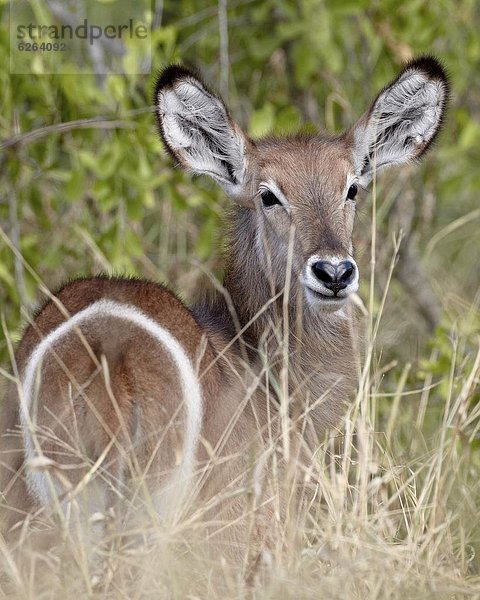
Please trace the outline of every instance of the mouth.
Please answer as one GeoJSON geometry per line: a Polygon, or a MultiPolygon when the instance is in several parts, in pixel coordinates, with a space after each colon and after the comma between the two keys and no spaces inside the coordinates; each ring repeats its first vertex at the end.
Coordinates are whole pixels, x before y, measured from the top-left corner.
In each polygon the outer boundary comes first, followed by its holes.
{"type": "Polygon", "coordinates": [[[307,300],[310,304],[320,305],[328,309],[333,310],[338,310],[344,305],[348,298],[348,296],[343,296],[341,297],[333,295],[327,295],[320,292],[314,289],[309,286],[305,286],[305,292],[307,300]]]}

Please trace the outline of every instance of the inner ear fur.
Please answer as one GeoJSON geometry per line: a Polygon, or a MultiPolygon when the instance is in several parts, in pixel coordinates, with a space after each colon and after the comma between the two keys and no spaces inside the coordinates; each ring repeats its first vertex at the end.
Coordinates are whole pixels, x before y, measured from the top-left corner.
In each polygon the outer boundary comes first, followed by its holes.
{"type": "Polygon", "coordinates": [[[367,111],[348,133],[353,147],[355,164],[357,175],[367,184],[372,177],[374,168],[379,169],[387,166],[409,162],[422,157],[436,138],[442,125],[449,96],[449,82],[444,68],[438,60],[429,56],[423,56],[407,63],[396,78],[379,93],[367,111]]]}
{"type": "Polygon", "coordinates": [[[154,99],[155,111],[159,133],[168,151],[178,164],[187,170],[200,174],[208,174],[218,181],[228,192],[234,195],[239,192],[245,178],[247,138],[233,120],[221,98],[208,89],[201,79],[194,71],[178,65],[170,65],[158,77],[154,91],[154,99]]]}

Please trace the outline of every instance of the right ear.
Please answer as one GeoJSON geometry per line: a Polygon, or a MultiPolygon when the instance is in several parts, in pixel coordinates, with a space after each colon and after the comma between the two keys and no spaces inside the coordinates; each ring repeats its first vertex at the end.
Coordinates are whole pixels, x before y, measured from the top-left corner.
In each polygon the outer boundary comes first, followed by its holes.
{"type": "Polygon", "coordinates": [[[209,174],[230,194],[234,196],[241,192],[245,181],[246,161],[245,151],[247,140],[241,130],[232,120],[222,100],[207,89],[197,76],[183,67],[170,65],[160,75],[155,86],[154,99],[155,110],[160,133],[167,150],[182,167],[197,174],[209,174]]]}
{"type": "Polygon", "coordinates": [[[449,94],[449,84],[444,68],[436,59],[430,56],[423,56],[409,62],[394,81],[381,91],[369,109],[353,128],[350,133],[353,141],[353,157],[357,176],[361,185],[367,185],[373,177],[375,171],[393,165],[407,163],[420,158],[430,146],[441,127],[449,94]]]}

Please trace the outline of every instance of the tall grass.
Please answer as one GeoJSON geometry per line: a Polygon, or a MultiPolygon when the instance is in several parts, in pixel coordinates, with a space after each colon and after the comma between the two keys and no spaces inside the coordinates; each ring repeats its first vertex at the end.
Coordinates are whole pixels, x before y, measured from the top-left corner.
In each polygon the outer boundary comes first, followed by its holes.
{"type": "MultiPolygon", "coordinates": [[[[302,444],[302,431],[286,412],[282,439],[271,441],[279,455],[289,454],[290,469],[272,471],[267,481],[272,500],[294,487],[300,488],[301,503],[292,500],[285,515],[275,514],[275,544],[261,565],[252,572],[244,563],[232,569],[221,557],[207,553],[204,542],[210,531],[204,514],[212,514],[212,505],[196,500],[185,517],[160,522],[154,510],[146,510],[141,521],[121,523],[110,514],[89,514],[86,522],[74,518],[83,500],[81,493],[71,496],[67,508],[19,528],[17,542],[9,545],[0,540],[1,571],[0,594],[10,598],[76,598],[80,597],[129,598],[280,598],[351,599],[480,598],[479,549],[479,480],[478,439],[480,408],[474,401],[480,373],[480,341],[475,332],[477,321],[475,306],[452,326],[445,346],[434,346],[423,364],[423,375],[414,379],[411,364],[382,364],[376,342],[389,286],[377,306],[369,302],[366,347],[359,375],[358,393],[341,425],[306,461],[297,461],[295,448],[302,444]],[[53,546],[30,546],[29,541],[39,526],[60,532],[53,546]],[[449,366],[438,374],[434,367],[441,360],[449,366]]],[[[62,466],[39,462],[29,467],[47,469],[62,483],[62,466]]],[[[372,250],[370,293],[375,291],[374,269],[375,255],[372,250]]],[[[398,238],[394,245],[389,281],[400,242],[398,238]]],[[[91,475],[102,475],[98,464],[92,466],[91,475]]],[[[252,523],[258,507],[252,502],[252,523]]],[[[235,493],[252,494],[248,487],[235,493]]]]}
{"type": "MultiPolygon", "coordinates": [[[[3,569],[2,596],[15,598],[73,598],[90,594],[108,598],[240,598],[247,597],[270,598],[480,598],[480,578],[478,574],[478,464],[472,462],[468,444],[473,434],[472,425],[478,418],[478,409],[467,404],[479,374],[480,356],[478,352],[473,364],[457,356],[448,379],[449,396],[434,430],[424,439],[421,423],[405,423],[401,415],[401,404],[410,397],[402,377],[392,399],[392,410],[386,421],[370,406],[382,397],[382,386],[373,372],[371,389],[360,391],[341,428],[315,453],[310,464],[296,472],[297,484],[304,487],[309,506],[308,514],[289,512],[284,522],[275,524],[280,534],[271,558],[254,579],[247,582],[240,564],[237,573],[222,563],[206,559],[192,540],[200,539],[208,524],[203,523],[204,507],[195,506],[194,516],[174,524],[161,523],[153,516],[132,530],[106,528],[100,538],[89,538],[88,526],[65,528],[56,547],[43,551],[27,551],[28,528],[18,533],[18,549],[1,543],[3,569]],[[406,448],[404,440],[410,438],[411,446],[406,448]]],[[[424,415],[437,411],[431,385],[418,390],[424,415]]],[[[92,514],[91,524],[110,517],[92,514]]],[[[284,482],[276,481],[271,489],[280,489],[284,482]]]]}

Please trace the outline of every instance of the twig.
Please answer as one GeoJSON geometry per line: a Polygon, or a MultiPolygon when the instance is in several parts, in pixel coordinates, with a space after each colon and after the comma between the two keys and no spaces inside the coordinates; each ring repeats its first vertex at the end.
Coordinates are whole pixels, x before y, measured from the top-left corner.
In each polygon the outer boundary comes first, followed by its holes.
{"type": "MultiPolygon", "coordinates": [[[[76,17],[65,8],[64,3],[53,0],[49,0],[47,5],[56,19],[72,27],[77,26],[76,17]]],[[[104,36],[96,41],[111,53],[117,56],[123,56],[126,52],[125,46],[120,40],[108,38],[104,36]]]]}
{"type": "Polygon", "coordinates": [[[220,92],[224,99],[228,100],[229,84],[229,50],[228,25],[227,0],[218,0],[218,11],[219,33],[220,42],[219,47],[220,77],[220,92]]]}
{"type": "Polygon", "coordinates": [[[480,218],[480,209],[476,209],[472,211],[453,221],[439,231],[434,235],[430,239],[426,247],[425,255],[428,257],[431,255],[435,247],[442,239],[470,222],[480,218]]]}
{"type": "MultiPolygon", "coordinates": [[[[293,56],[294,43],[290,40],[286,40],[280,47],[283,52],[284,64],[286,78],[289,90],[289,95],[293,102],[300,112],[304,121],[309,121],[318,125],[320,122],[320,117],[318,105],[310,89],[305,90],[300,87],[296,81],[295,66],[293,56]]],[[[287,20],[281,8],[277,6],[272,10],[272,21],[277,27],[287,20]]]]}
{"type": "MultiPolygon", "coordinates": [[[[17,196],[13,186],[10,186],[10,190],[8,194],[10,228],[10,237],[15,248],[20,252],[20,227],[18,217],[18,209],[17,196]]],[[[18,259],[18,255],[14,254],[14,263],[15,279],[16,285],[21,302],[23,306],[30,306],[26,290],[25,275],[22,261],[18,259]]]]}
{"type": "Polygon", "coordinates": [[[441,317],[442,308],[438,299],[434,292],[425,272],[424,264],[417,248],[416,241],[417,237],[414,224],[415,208],[415,197],[413,191],[405,191],[399,196],[395,207],[396,219],[400,221],[404,237],[400,250],[396,277],[415,304],[418,310],[425,320],[431,332],[435,329],[441,317]]]}
{"type": "MultiPolygon", "coordinates": [[[[91,118],[76,120],[52,125],[39,128],[26,133],[14,136],[8,139],[0,144],[0,150],[2,150],[28,142],[31,142],[47,136],[53,133],[62,133],[78,129],[105,129],[128,128],[132,128],[136,127],[135,123],[122,120],[106,120],[102,117],[91,118]]],[[[150,112],[150,109],[142,109],[142,112],[150,112]]]]}
{"type": "MultiPolygon", "coordinates": [[[[200,24],[200,22],[215,16],[217,9],[215,6],[211,6],[200,11],[194,14],[183,18],[176,21],[176,27],[180,30],[187,27],[200,24]]],[[[241,0],[239,1],[230,3],[230,7],[231,9],[243,6],[251,3],[257,0],[241,0]]]]}
{"type": "Polygon", "coordinates": [[[440,321],[442,310],[441,306],[425,274],[421,258],[415,245],[412,236],[407,236],[405,240],[399,256],[399,262],[396,274],[398,279],[409,295],[414,301],[419,311],[422,315],[427,323],[430,330],[433,331],[440,321]]]}
{"type": "Polygon", "coordinates": [[[163,19],[164,4],[163,0],[155,0],[154,4],[154,8],[153,15],[154,13],[152,24],[152,31],[154,31],[161,27],[163,19]]]}
{"type": "MultiPolygon", "coordinates": [[[[102,89],[104,87],[107,69],[104,58],[104,51],[101,40],[96,40],[96,44],[86,44],[85,47],[88,54],[91,60],[97,83],[102,89]]],[[[75,16],[60,3],[52,0],[47,0],[47,5],[55,18],[63,23],[73,28],[75,26],[76,22],[75,16]]]]}

